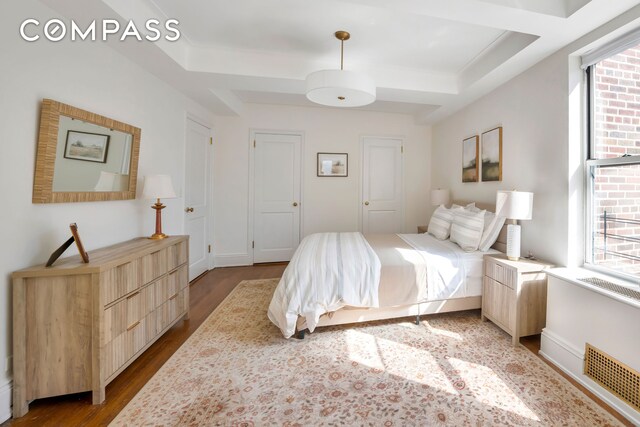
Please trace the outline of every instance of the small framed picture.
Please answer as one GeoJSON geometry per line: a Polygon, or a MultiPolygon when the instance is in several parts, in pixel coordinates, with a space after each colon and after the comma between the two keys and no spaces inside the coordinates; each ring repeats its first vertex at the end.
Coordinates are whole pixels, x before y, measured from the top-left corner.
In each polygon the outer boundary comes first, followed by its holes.
{"type": "Polygon", "coordinates": [[[70,229],[75,242],[79,253],[84,263],[88,263],[89,262],[89,258],[88,254],[85,250],[80,238],[78,231],[77,224],[75,223],[71,223],[70,225],[70,229]]]}
{"type": "Polygon", "coordinates": [[[348,153],[317,153],[317,177],[348,177],[348,153]]]}
{"type": "Polygon", "coordinates": [[[63,158],[101,163],[106,163],[108,151],[110,136],[108,135],[69,130],[67,132],[66,143],[63,158]]]}
{"type": "Polygon", "coordinates": [[[482,170],[481,174],[483,182],[496,181],[502,181],[502,127],[498,127],[482,134],[482,170]]]}
{"type": "Polygon", "coordinates": [[[477,135],[463,140],[462,157],[462,183],[473,182],[478,182],[479,174],[478,150],[479,148],[479,137],[477,135]]]}

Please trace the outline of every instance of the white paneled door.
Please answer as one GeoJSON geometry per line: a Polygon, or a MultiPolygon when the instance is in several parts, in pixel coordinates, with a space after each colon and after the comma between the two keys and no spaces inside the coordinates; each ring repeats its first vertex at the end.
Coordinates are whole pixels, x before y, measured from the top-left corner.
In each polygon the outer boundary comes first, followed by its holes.
{"type": "Polygon", "coordinates": [[[210,177],[211,130],[204,126],[190,119],[187,119],[186,153],[185,192],[185,229],[189,237],[189,256],[190,260],[189,271],[189,281],[207,271],[209,267],[209,237],[208,239],[210,211],[209,205],[210,177]]]}
{"type": "Polygon", "coordinates": [[[287,134],[255,133],[254,138],[254,263],[289,261],[300,241],[301,191],[301,151],[302,139],[300,135],[287,134]]]}
{"type": "Polygon", "coordinates": [[[364,137],[362,141],[363,164],[362,195],[362,217],[361,224],[363,233],[394,233],[403,232],[404,225],[403,212],[403,181],[402,140],[389,138],[364,137]]]}

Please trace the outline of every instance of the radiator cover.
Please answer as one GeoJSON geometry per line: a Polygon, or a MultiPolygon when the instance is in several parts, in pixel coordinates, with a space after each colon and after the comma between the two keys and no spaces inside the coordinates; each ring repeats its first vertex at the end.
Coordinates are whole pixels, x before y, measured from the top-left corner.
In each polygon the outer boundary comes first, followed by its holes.
{"type": "Polygon", "coordinates": [[[618,397],[626,402],[632,407],[640,412],[640,373],[586,342],[584,366],[584,374],[618,397]]]}

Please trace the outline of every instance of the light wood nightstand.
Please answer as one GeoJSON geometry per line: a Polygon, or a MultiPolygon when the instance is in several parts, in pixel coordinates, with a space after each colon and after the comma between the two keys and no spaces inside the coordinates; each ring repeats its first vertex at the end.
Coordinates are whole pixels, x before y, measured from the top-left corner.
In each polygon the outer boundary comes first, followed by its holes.
{"type": "Polygon", "coordinates": [[[547,277],[544,269],[553,265],[537,260],[530,260],[522,258],[517,261],[508,260],[505,254],[489,254],[484,256],[484,268],[482,310],[482,320],[490,320],[512,336],[512,343],[515,347],[519,342],[520,337],[542,333],[546,320],[547,277]]]}
{"type": "Polygon", "coordinates": [[[426,225],[419,225],[417,228],[417,230],[418,234],[427,233],[428,229],[428,226],[426,225]]]}

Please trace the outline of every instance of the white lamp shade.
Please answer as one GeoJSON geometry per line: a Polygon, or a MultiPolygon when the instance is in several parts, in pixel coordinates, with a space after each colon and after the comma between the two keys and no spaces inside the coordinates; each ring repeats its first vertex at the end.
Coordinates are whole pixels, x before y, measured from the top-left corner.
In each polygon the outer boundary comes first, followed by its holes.
{"type": "Polygon", "coordinates": [[[434,206],[447,205],[450,201],[450,191],[447,189],[436,189],[431,191],[431,204],[434,206]]]}
{"type": "Polygon", "coordinates": [[[126,191],[128,188],[129,174],[120,174],[111,172],[101,171],[98,181],[94,187],[94,191],[103,192],[122,191],[126,191]]]}
{"type": "Polygon", "coordinates": [[[311,101],[323,105],[337,107],[354,107],[367,105],[373,103],[376,99],[376,88],[374,80],[368,76],[357,72],[342,70],[321,70],[308,75],[306,79],[306,97],[311,101]]]}
{"type": "Polygon", "coordinates": [[[177,197],[173,187],[171,177],[168,175],[147,175],[144,180],[144,185],[142,197],[145,199],[156,199],[173,198],[177,197]]]}
{"type": "Polygon", "coordinates": [[[533,198],[534,194],[530,192],[510,191],[497,191],[496,208],[496,213],[499,215],[508,219],[519,220],[532,220],[533,198]]]}

